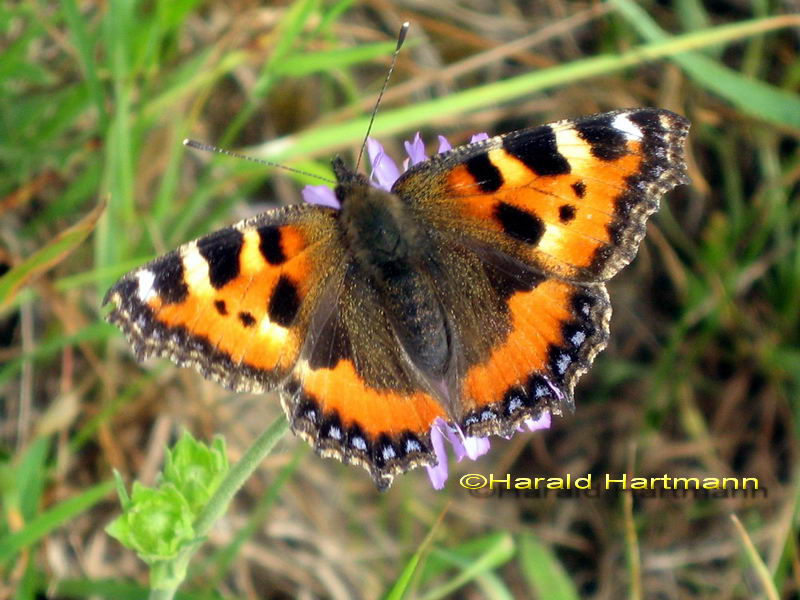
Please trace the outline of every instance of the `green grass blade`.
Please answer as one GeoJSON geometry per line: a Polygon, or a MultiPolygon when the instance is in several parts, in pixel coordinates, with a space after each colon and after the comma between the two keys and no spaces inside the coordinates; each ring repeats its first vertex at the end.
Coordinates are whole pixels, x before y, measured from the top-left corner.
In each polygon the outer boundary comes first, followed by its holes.
{"type": "Polygon", "coordinates": [[[51,340],[39,343],[31,352],[15,358],[0,366],[0,388],[19,371],[25,361],[43,359],[51,356],[63,348],[69,346],[83,342],[104,340],[119,330],[104,322],[97,322],[71,335],[57,335],[51,340]]]}
{"type": "Polygon", "coordinates": [[[405,597],[409,590],[415,574],[416,574],[424,556],[428,551],[447,511],[447,508],[445,508],[424,539],[407,563],[392,587],[386,595],[384,600],[399,600],[405,597]]]}
{"type": "Polygon", "coordinates": [[[298,446],[290,460],[279,472],[260,499],[246,523],[240,530],[236,532],[232,541],[218,551],[202,568],[205,577],[207,580],[210,567],[208,563],[213,564],[214,575],[211,579],[210,587],[215,589],[220,587],[224,578],[228,575],[244,544],[255,536],[266,521],[268,515],[279,498],[284,487],[291,479],[308,453],[306,448],[298,446]]]}
{"type": "Polygon", "coordinates": [[[768,600],[779,600],[780,595],[773,582],[771,573],[758,552],[746,530],[739,519],[735,514],[731,514],[730,517],[733,523],[741,545],[744,550],[751,567],[754,569],[757,578],[761,585],[763,593],[768,600]]]}
{"type": "Polygon", "coordinates": [[[299,54],[290,57],[275,64],[273,73],[277,76],[284,76],[301,77],[316,73],[329,71],[333,69],[343,69],[358,64],[369,62],[381,57],[389,55],[395,50],[396,42],[386,42],[358,46],[351,48],[339,48],[331,50],[299,54]]]}
{"type": "MultiPolygon", "coordinates": [[[[694,52],[672,55],[671,60],[677,64],[701,86],[723,98],[742,111],[757,118],[777,124],[800,128],[800,96],[748,77],[724,66],[712,59],[694,52]]],[[[614,5],[619,9],[619,13],[637,30],[642,37],[651,42],[667,39],[667,35],[649,15],[637,4],[629,0],[614,0],[614,5]]],[[[800,16],[776,17],[789,25],[800,26],[800,16]]],[[[714,29],[707,29],[708,35],[713,35],[714,29]]]]}
{"type": "MultiPolygon", "coordinates": [[[[445,97],[381,113],[373,126],[373,136],[388,135],[427,126],[443,124],[443,114],[454,120],[467,111],[494,106],[498,103],[531,96],[536,93],[562,85],[575,83],[600,75],[619,71],[655,60],[666,58],[688,51],[742,39],[774,30],[800,24],[800,18],[779,17],[766,19],[757,19],[690,33],[642,45],[622,54],[604,55],[589,58],[477,87],[445,97]]],[[[362,139],[370,117],[366,117],[314,128],[302,133],[284,137],[253,147],[252,154],[267,160],[286,160],[293,157],[331,151],[362,139]]],[[[800,125],[800,110],[792,119],[800,125]]]]}
{"type": "Polygon", "coordinates": [[[579,594],[568,574],[552,550],[531,533],[525,533],[519,539],[519,561],[522,572],[525,577],[532,592],[533,597],[551,600],[579,600],[579,594]]]}
{"type": "MultiPolygon", "coordinates": [[[[118,600],[141,600],[148,597],[149,588],[138,584],[124,582],[120,579],[66,579],[53,583],[50,588],[41,590],[43,596],[62,598],[98,598],[118,600]]],[[[205,590],[201,592],[187,592],[177,591],[173,600],[235,600],[235,597],[210,590],[205,590]]]]}
{"type": "Polygon", "coordinates": [[[16,467],[16,490],[19,495],[18,504],[23,517],[27,522],[34,518],[38,509],[46,478],[46,471],[45,467],[50,446],[50,439],[46,436],[41,436],[31,441],[16,467]]]}
{"type": "Polygon", "coordinates": [[[79,222],[60,233],[50,242],[35,252],[21,263],[17,265],[0,278],[0,308],[6,305],[13,297],[19,289],[35,277],[45,272],[62,261],[85,240],[94,229],[105,208],[105,202],[101,201],[93,210],[82,218],[79,222]]]}
{"type": "Polygon", "coordinates": [[[131,54],[130,46],[134,43],[133,34],[133,3],[126,0],[112,0],[106,9],[103,26],[103,39],[108,52],[107,65],[111,73],[114,106],[106,139],[105,172],[105,185],[110,197],[108,213],[100,220],[95,241],[97,267],[104,267],[119,261],[127,255],[125,236],[115,235],[115,231],[131,222],[135,214],[134,198],[133,149],[131,130],[132,111],[131,106],[132,77],[130,68],[131,54]]]}
{"type": "Polygon", "coordinates": [[[437,600],[441,598],[451,597],[454,591],[479,577],[489,574],[495,569],[503,565],[513,557],[515,550],[513,538],[506,532],[500,532],[480,539],[454,550],[435,549],[432,553],[429,565],[436,558],[440,569],[446,564],[459,567],[461,571],[447,582],[433,589],[421,596],[425,600],[437,600]]]}
{"type": "Polygon", "coordinates": [[[114,483],[109,481],[97,485],[82,493],[72,497],[54,506],[27,523],[22,529],[0,540],[0,564],[10,559],[22,550],[29,547],[56,528],[78,515],[86,511],[100,501],[112,491],[114,483]]]}
{"type": "Polygon", "coordinates": [[[223,147],[231,145],[236,136],[256,110],[259,102],[265,96],[277,77],[274,71],[274,67],[289,56],[294,45],[299,38],[312,14],[317,11],[319,0],[296,0],[281,21],[276,36],[278,43],[270,55],[253,87],[253,91],[248,103],[237,116],[228,128],[220,143],[223,147]]]}
{"type": "Polygon", "coordinates": [[[98,116],[98,125],[101,130],[106,128],[107,116],[102,88],[97,75],[97,66],[94,58],[95,44],[90,41],[85,25],[85,18],[81,15],[75,0],[64,0],[62,6],[65,18],[80,60],[80,66],[81,72],[85,78],[89,93],[96,107],[98,116]]]}

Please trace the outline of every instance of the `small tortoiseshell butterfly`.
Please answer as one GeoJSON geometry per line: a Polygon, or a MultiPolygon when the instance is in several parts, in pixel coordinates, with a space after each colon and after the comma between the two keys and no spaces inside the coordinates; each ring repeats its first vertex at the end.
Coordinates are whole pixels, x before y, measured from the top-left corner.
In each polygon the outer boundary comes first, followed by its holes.
{"type": "Polygon", "coordinates": [[[277,389],[293,429],[321,454],[366,467],[380,488],[388,487],[396,474],[418,466],[436,464],[429,431],[439,417],[471,436],[510,435],[524,422],[573,408],[573,386],[608,340],[611,309],[604,283],[632,260],[662,194],[687,180],[683,149],[689,121],[669,111],[645,108],[617,111],[525,129],[458,147],[408,168],[387,192],[335,159],[337,209],[308,203],[275,209],[193,241],[123,276],[105,296],[116,304],[108,319],[122,328],[138,357],[167,356],[179,365],[192,366],[231,390],[255,392],[277,389]]]}

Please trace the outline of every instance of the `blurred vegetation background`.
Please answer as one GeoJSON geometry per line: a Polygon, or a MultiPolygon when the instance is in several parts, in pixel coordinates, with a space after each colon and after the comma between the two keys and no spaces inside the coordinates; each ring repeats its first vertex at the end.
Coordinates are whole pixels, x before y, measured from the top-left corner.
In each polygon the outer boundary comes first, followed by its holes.
{"type": "Polygon", "coordinates": [[[419,598],[799,598],[797,433],[800,422],[800,147],[800,8],[795,1],[523,1],[447,0],[442,2],[297,0],[293,2],[166,0],[8,1],[0,4],[0,538],[0,598],[142,598],[148,592],[146,567],[102,530],[120,509],[109,483],[115,468],[129,481],[152,483],[169,445],[185,427],[201,440],[223,433],[233,461],[281,411],[275,396],[231,395],[194,373],[158,360],[138,365],[117,330],[105,324],[99,299],[117,276],[159,253],[249,214],[299,200],[302,178],[230,158],[185,150],[180,141],[190,136],[326,175],[334,152],[353,160],[386,70],[400,22],[413,24],[372,132],[396,158],[416,130],[432,143],[439,132],[458,144],[480,130],[493,134],[548,121],[622,107],[659,106],[685,115],[693,122],[688,149],[692,184],[667,195],[635,262],[609,284],[614,309],[611,343],[576,389],[576,414],[555,421],[551,431],[494,440],[491,453],[479,462],[459,465],[444,491],[433,491],[423,470],[401,476],[388,493],[378,493],[364,471],[315,457],[306,444],[289,434],[248,483],[196,559],[181,598],[379,598],[408,584],[407,595],[419,598]],[[524,476],[604,474],[758,477],[764,494],[722,496],[476,497],[457,486],[458,475],[469,471],[524,476]]]}

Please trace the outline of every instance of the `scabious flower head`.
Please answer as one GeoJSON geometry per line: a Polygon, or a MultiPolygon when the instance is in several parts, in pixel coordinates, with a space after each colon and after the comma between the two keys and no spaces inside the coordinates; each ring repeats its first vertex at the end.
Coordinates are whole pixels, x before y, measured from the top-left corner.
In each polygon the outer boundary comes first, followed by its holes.
{"type": "MultiPolygon", "coordinates": [[[[443,419],[437,418],[430,429],[431,441],[437,461],[436,465],[426,467],[432,484],[435,489],[443,489],[448,476],[448,459],[445,442],[449,443],[458,463],[465,457],[474,460],[490,451],[489,438],[466,436],[457,424],[449,423],[443,419]]],[[[370,161],[371,170],[370,181],[378,188],[389,191],[394,183],[408,168],[428,159],[420,134],[416,133],[413,140],[403,142],[408,156],[402,163],[402,173],[393,159],[386,154],[382,145],[370,137],[367,141],[367,151],[370,161]]],[[[304,200],[309,203],[337,208],[340,206],[331,187],[322,186],[306,186],[301,192],[304,200]]],[[[551,424],[551,413],[545,410],[537,419],[527,419],[516,429],[520,432],[547,429],[551,424]]],[[[438,152],[443,153],[449,151],[452,147],[446,138],[440,134],[438,152]]],[[[472,136],[470,143],[486,140],[490,137],[485,133],[479,133],[472,136]]],[[[560,390],[550,385],[557,397],[561,396],[560,390]]]]}

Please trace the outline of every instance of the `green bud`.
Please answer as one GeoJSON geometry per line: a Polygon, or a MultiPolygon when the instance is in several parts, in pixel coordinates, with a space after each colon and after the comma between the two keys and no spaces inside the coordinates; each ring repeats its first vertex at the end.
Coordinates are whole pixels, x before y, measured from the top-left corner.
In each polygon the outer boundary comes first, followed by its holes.
{"type": "Polygon", "coordinates": [[[192,513],[195,517],[217,489],[229,470],[229,463],[223,438],[215,437],[211,447],[196,440],[185,430],[183,435],[173,448],[167,450],[163,477],[163,481],[173,484],[187,500],[192,513]]]}
{"type": "Polygon", "coordinates": [[[193,515],[185,498],[174,486],[168,483],[164,484],[157,489],[149,488],[134,481],[131,497],[122,514],[106,527],[106,532],[127,547],[135,550],[141,559],[149,564],[175,558],[181,550],[194,542],[195,536],[193,528],[193,515]]]}

